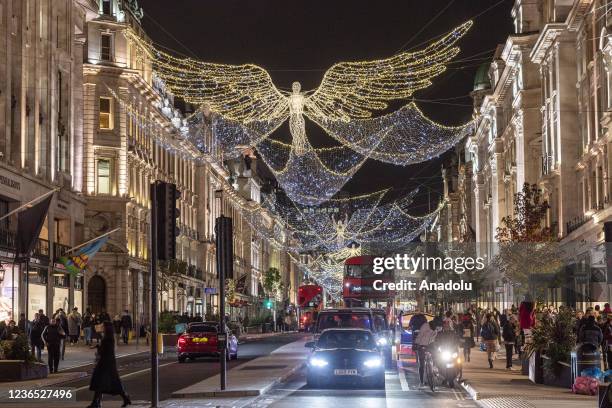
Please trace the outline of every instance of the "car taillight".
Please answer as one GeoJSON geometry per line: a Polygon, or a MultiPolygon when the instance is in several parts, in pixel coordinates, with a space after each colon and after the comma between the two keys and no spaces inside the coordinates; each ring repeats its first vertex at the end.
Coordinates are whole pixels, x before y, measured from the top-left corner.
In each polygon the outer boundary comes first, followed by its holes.
{"type": "Polygon", "coordinates": [[[179,337],[178,342],[178,346],[181,347],[179,346],[183,346],[185,345],[187,341],[185,337],[179,337]]]}

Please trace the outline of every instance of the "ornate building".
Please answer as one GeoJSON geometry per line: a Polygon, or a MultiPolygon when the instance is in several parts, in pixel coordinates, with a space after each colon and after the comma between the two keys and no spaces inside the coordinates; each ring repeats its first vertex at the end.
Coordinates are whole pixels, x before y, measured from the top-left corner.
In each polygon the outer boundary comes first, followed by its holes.
{"type": "MultiPolygon", "coordinates": [[[[214,227],[216,217],[222,214],[233,218],[235,260],[233,276],[229,276],[235,289],[230,303],[232,314],[257,313],[262,275],[269,267],[276,267],[282,272],[286,287],[295,292],[297,274],[286,253],[269,245],[264,238],[256,235],[244,214],[263,210],[260,205],[260,183],[256,174],[255,158],[250,152],[238,160],[224,163],[216,152],[202,154],[177,134],[184,124],[183,115],[175,106],[173,96],[166,91],[163,82],[156,77],[146,51],[124,34],[129,30],[147,40],[139,20],[143,14],[136,2],[105,0],[100,3],[97,16],[87,26],[87,52],[84,65],[84,127],[83,134],[84,168],[83,184],[87,202],[85,236],[91,238],[119,227],[105,247],[92,261],[91,272],[85,274],[86,295],[84,303],[94,311],[106,308],[112,315],[127,309],[140,321],[147,321],[149,312],[149,246],[150,211],[149,186],[155,179],[175,183],[180,191],[180,234],[177,240],[177,260],[160,267],[160,310],[202,315],[216,313],[219,304],[215,260],[214,227]]],[[[280,222],[270,214],[270,222],[280,222]]]]}
{"type": "MultiPolygon", "coordinates": [[[[96,0],[59,0],[55,1],[17,0],[0,0],[0,216],[55,188],[62,188],[55,195],[27,272],[29,276],[29,319],[41,308],[49,314],[61,307],[65,309],[75,306],[83,308],[83,278],[72,278],[54,260],[68,248],[83,241],[85,201],[81,194],[84,188],[82,165],[83,150],[82,137],[82,108],[83,104],[82,67],[85,39],[86,21],[95,17],[96,0]]],[[[24,296],[25,285],[19,286],[18,274],[23,271],[13,264],[15,248],[16,215],[0,221],[0,320],[6,319],[15,307],[15,314],[25,311],[19,305],[24,296]]]]}

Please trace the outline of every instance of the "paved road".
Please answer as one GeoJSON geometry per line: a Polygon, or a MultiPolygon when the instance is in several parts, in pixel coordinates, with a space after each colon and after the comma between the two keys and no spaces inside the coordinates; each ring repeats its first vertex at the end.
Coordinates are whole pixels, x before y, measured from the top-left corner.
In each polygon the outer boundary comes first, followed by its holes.
{"type": "Polygon", "coordinates": [[[267,394],[257,399],[247,406],[255,408],[294,408],[299,407],[326,408],[333,407],[374,408],[378,407],[393,408],[419,407],[428,408],[476,408],[477,404],[473,401],[459,388],[452,390],[440,387],[434,394],[425,388],[419,390],[418,383],[418,376],[413,366],[404,367],[400,366],[399,370],[388,370],[386,376],[386,390],[372,390],[337,388],[327,389],[309,389],[306,385],[305,370],[299,372],[287,382],[276,387],[267,394]]]}
{"type": "MultiPolygon", "coordinates": [[[[194,362],[178,363],[175,353],[167,353],[160,359],[159,378],[160,389],[159,393],[160,401],[169,398],[173,392],[219,373],[219,364],[217,359],[199,359],[194,362]]],[[[118,359],[118,368],[124,387],[133,401],[150,401],[150,365],[148,352],[124,357],[118,359]]],[[[277,348],[300,338],[302,334],[293,333],[280,335],[257,340],[252,340],[239,345],[239,359],[228,363],[228,370],[255,358],[267,355],[277,348]]],[[[89,376],[72,382],[61,384],[62,387],[72,387],[77,389],[77,400],[82,401],[91,400],[92,392],[88,390],[89,376]]],[[[90,375],[93,369],[93,365],[76,368],[68,371],[85,371],[90,375]]],[[[119,397],[105,397],[104,400],[120,400],[119,397]]]]}

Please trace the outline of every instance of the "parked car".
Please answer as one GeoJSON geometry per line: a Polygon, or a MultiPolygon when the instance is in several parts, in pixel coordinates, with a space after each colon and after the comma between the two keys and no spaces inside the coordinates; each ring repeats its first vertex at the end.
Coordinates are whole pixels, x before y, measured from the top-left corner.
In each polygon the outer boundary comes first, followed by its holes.
{"type": "Polygon", "coordinates": [[[339,329],[327,329],[322,332],[317,340],[313,342],[308,342],[304,345],[313,350],[307,361],[307,386],[314,388],[319,388],[326,385],[339,384],[354,385],[360,387],[369,387],[379,389],[385,389],[385,366],[384,359],[376,340],[376,336],[369,330],[358,328],[341,328],[339,329]]]}
{"type": "MultiPolygon", "coordinates": [[[[221,352],[218,347],[218,331],[219,326],[218,322],[193,322],[188,324],[184,333],[179,336],[177,343],[177,351],[179,363],[183,363],[188,357],[191,361],[198,357],[218,357],[221,352]]],[[[227,360],[238,358],[238,341],[236,337],[230,330],[226,328],[227,340],[226,356],[227,360]]]]}

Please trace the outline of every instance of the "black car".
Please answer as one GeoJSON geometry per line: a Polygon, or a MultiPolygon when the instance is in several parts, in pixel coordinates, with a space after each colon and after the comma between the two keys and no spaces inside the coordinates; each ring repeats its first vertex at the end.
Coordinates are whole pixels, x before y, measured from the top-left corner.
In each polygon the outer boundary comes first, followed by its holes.
{"type": "Polygon", "coordinates": [[[313,349],[307,363],[307,383],[309,387],[316,388],[330,384],[342,384],[364,386],[379,389],[385,389],[385,364],[374,334],[368,330],[356,328],[342,328],[338,329],[327,329],[322,332],[316,342],[308,342],[305,346],[313,349]]]}

